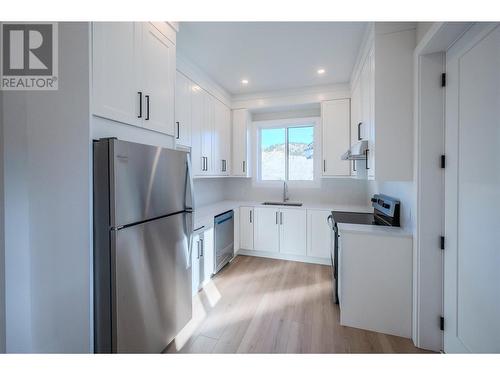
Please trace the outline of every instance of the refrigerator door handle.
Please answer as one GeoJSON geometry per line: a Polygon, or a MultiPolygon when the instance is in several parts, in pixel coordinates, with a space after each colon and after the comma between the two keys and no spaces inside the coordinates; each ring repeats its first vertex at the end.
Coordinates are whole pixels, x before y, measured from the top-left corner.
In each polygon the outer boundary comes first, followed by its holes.
{"type": "Polygon", "coordinates": [[[185,202],[184,207],[186,211],[191,212],[194,210],[195,204],[194,186],[193,181],[192,169],[191,160],[188,154],[186,157],[186,170],[185,193],[185,202]]]}

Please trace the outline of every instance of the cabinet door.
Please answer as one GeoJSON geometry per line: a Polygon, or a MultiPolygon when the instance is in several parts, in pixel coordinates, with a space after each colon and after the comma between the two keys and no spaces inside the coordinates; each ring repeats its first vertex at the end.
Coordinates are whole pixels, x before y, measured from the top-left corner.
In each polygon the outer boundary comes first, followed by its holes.
{"type": "MultiPolygon", "coordinates": [[[[351,127],[350,131],[351,135],[351,146],[363,139],[362,136],[363,126],[361,112],[361,87],[360,80],[359,78],[352,92],[351,99],[351,127]]],[[[355,177],[358,173],[358,169],[360,161],[357,162],[353,160],[351,163],[351,175],[355,177]]]]}
{"type": "Polygon", "coordinates": [[[205,158],[205,169],[204,174],[209,175],[215,174],[215,165],[213,149],[214,145],[213,144],[215,124],[215,101],[217,100],[205,91],[203,93],[205,104],[205,117],[203,122],[202,143],[202,154],[205,158]]]}
{"type": "Polygon", "coordinates": [[[216,99],[211,100],[214,104],[214,121],[213,142],[213,146],[214,174],[220,176],[226,174],[226,169],[227,161],[225,161],[225,150],[226,144],[225,132],[226,132],[224,120],[224,111],[225,107],[223,103],[216,99]]]}
{"type": "Polygon", "coordinates": [[[279,218],[280,228],[280,253],[300,255],[306,255],[306,211],[302,209],[281,209],[279,218]]]}
{"type": "Polygon", "coordinates": [[[203,232],[200,236],[201,242],[201,257],[200,257],[202,264],[200,267],[203,270],[200,274],[200,281],[201,285],[209,281],[214,272],[214,232],[213,228],[209,228],[203,232]]]}
{"type": "Polygon", "coordinates": [[[233,161],[232,166],[233,176],[242,176],[247,177],[251,176],[248,154],[249,148],[248,141],[249,143],[249,131],[248,127],[249,117],[248,110],[244,109],[239,109],[237,110],[233,110],[233,124],[232,128],[233,132],[233,142],[232,157],[233,161]]]}
{"type": "Polygon", "coordinates": [[[205,174],[205,159],[203,155],[202,144],[204,128],[204,122],[206,119],[206,109],[204,92],[198,85],[194,85],[192,89],[191,104],[191,159],[193,171],[193,175],[198,176],[205,174]]]}
{"type": "Polygon", "coordinates": [[[254,248],[259,251],[274,252],[279,252],[279,214],[279,210],[274,208],[258,207],[254,209],[255,214],[254,231],[254,248]]]}
{"type": "Polygon", "coordinates": [[[315,210],[308,210],[307,225],[308,228],[307,233],[308,242],[307,251],[307,256],[329,259],[330,255],[330,247],[332,231],[327,221],[328,217],[331,215],[331,211],[315,210]]]}
{"type": "Polygon", "coordinates": [[[240,249],[253,250],[254,248],[254,215],[252,207],[240,207],[239,227],[240,229],[239,235],[240,239],[240,249]]]}
{"type": "Polygon", "coordinates": [[[197,234],[193,235],[191,254],[192,252],[192,295],[197,294],[200,284],[200,265],[201,249],[201,245],[200,236],[197,234]]]}
{"type": "Polygon", "coordinates": [[[139,50],[141,30],[141,25],[130,22],[97,22],[92,24],[93,29],[92,76],[92,87],[93,113],[98,116],[133,125],[141,125],[142,121],[139,110],[141,101],[138,92],[141,91],[139,79],[140,54],[139,50]]]}
{"type": "Polygon", "coordinates": [[[176,144],[188,147],[191,147],[191,98],[192,86],[194,86],[190,80],[180,72],[176,72],[175,95],[175,126],[176,144]]]}
{"type": "Polygon", "coordinates": [[[223,159],[225,162],[225,166],[224,175],[230,175],[232,170],[231,151],[232,140],[231,123],[231,111],[228,107],[224,106],[223,113],[223,125],[224,123],[223,132],[223,159]]]}
{"type": "Polygon", "coordinates": [[[341,159],[341,155],[349,149],[350,145],[350,103],[348,99],[326,101],[321,103],[322,131],[322,152],[323,156],[322,165],[322,176],[350,176],[350,162],[341,159]]]}
{"type": "MultiPolygon", "coordinates": [[[[175,45],[150,23],[143,23],[142,40],[142,78],[144,93],[144,111],[145,115],[143,123],[143,127],[174,136],[174,97],[175,75],[175,45]]],[[[128,64],[125,60],[121,64],[128,64]]]]}

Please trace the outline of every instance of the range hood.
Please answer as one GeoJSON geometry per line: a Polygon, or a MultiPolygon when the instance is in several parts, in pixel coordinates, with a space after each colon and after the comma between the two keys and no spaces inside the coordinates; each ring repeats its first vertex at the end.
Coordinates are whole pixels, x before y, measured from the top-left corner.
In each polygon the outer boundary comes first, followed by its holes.
{"type": "Polygon", "coordinates": [[[366,152],[368,149],[368,141],[366,140],[362,140],[351,146],[351,148],[341,156],[341,160],[366,160],[366,152]]]}

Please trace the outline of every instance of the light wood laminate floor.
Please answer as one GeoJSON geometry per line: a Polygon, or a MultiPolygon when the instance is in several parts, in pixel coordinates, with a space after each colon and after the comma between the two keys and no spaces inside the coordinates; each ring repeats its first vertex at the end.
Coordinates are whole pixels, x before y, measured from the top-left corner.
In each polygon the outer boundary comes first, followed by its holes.
{"type": "Polygon", "coordinates": [[[339,308],[332,301],[331,268],[327,266],[246,256],[238,256],[227,266],[193,299],[193,319],[170,346],[166,349],[167,353],[362,353],[418,353],[423,351],[415,347],[409,339],[341,326],[339,322],[339,308]]]}

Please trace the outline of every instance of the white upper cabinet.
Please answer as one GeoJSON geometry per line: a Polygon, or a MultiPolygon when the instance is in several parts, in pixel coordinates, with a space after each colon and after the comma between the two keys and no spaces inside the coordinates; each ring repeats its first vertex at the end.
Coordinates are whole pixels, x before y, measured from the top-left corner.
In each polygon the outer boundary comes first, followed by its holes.
{"type": "Polygon", "coordinates": [[[127,23],[121,22],[107,23],[97,22],[93,24],[92,83],[92,96],[93,114],[112,120],[143,127],[174,136],[174,96],[175,74],[175,44],[150,23],[127,23]]]}
{"type": "Polygon", "coordinates": [[[175,94],[175,136],[176,144],[187,147],[191,147],[191,124],[192,118],[191,109],[191,100],[194,84],[194,83],[181,73],[177,71],[176,75],[175,94]]]}
{"type": "Polygon", "coordinates": [[[140,24],[129,22],[97,22],[92,24],[92,42],[93,50],[92,71],[93,75],[92,86],[92,93],[93,113],[98,116],[133,125],[141,125],[143,120],[139,117],[142,101],[138,93],[140,89],[140,72],[137,68],[140,57],[140,39],[142,32],[140,24]]]}
{"type": "Polygon", "coordinates": [[[209,175],[211,171],[210,167],[212,148],[211,124],[208,111],[208,107],[209,95],[202,89],[198,86],[193,87],[193,93],[191,101],[192,136],[191,141],[192,146],[191,151],[191,159],[194,175],[197,176],[209,175]]]}
{"type": "Polygon", "coordinates": [[[285,254],[306,255],[306,211],[303,209],[281,209],[279,214],[280,234],[280,252],[285,254]]]}
{"type": "Polygon", "coordinates": [[[251,166],[249,162],[250,160],[250,137],[250,115],[248,109],[238,109],[232,111],[232,167],[232,176],[251,177],[251,166]]]}
{"type": "Polygon", "coordinates": [[[321,103],[322,137],[322,176],[326,177],[335,176],[350,176],[350,162],[341,159],[342,154],[346,152],[350,146],[350,99],[339,99],[335,100],[325,101],[321,103]]]}
{"type": "Polygon", "coordinates": [[[173,136],[174,134],[174,103],[175,71],[175,45],[167,38],[154,26],[150,23],[143,23],[142,38],[142,89],[144,90],[145,104],[144,127],[173,136]]]}
{"type": "MultiPolygon", "coordinates": [[[[413,179],[413,53],[415,46],[415,29],[398,30],[396,25],[385,23],[375,23],[370,33],[371,43],[368,43],[360,61],[358,71],[354,74],[355,80],[352,86],[352,116],[351,131],[356,131],[354,117],[358,116],[361,123],[361,138],[368,141],[367,161],[357,161],[356,165],[367,169],[368,178],[383,181],[404,181],[413,179]]],[[[351,143],[356,140],[351,133],[351,143]]]]}
{"type": "Polygon", "coordinates": [[[214,169],[213,173],[216,175],[223,176],[230,174],[231,128],[230,127],[230,110],[223,103],[216,99],[213,100],[214,110],[214,142],[213,146],[214,154],[213,158],[214,162],[214,169]]]}

